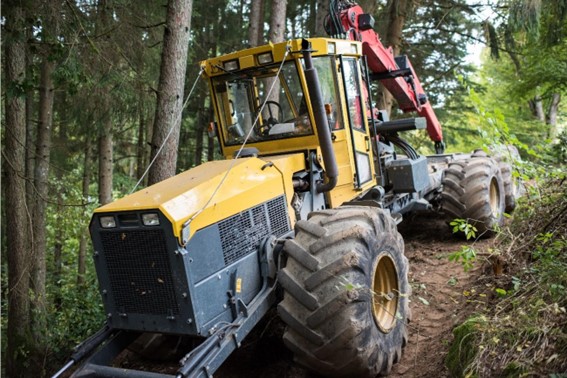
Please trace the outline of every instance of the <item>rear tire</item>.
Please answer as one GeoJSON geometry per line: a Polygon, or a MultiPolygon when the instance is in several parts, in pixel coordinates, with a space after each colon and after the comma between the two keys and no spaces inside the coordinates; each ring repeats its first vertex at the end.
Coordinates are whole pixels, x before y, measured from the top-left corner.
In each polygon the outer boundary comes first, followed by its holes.
{"type": "Polygon", "coordinates": [[[401,358],[402,348],[407,342],[407,332],[406,323],[409,319],[409,297],[411,289],[408,283],[408,261],[403,252],[403,241],[390,215],[380,209],[363,207],[346,207],[337,209],[314,212],[307,221],[298,221],[295,228],[297,238],[286,241],[284,248],[288,256],[287,266],[280,271],[278,278],[284,290],[284,300],[277,306],[280,316],[287,326],[284,335],[284,343],[293,352],[298,363],[325,376],[373,377],[390,372],[393,364],[401,358]]]}
{"type": "Polygon", "coordinates": [[[456,218],[463,219],[477,228],[477,235],[481,237],[488,237],[493,236],[496,230],[503,225],[505,208],[505,194],[502,176],[498,162],[492,158],[484,156],[472,156],[471,158],[452,161],[445,171],[442,182],[443,186],[442,199],[442,209],[451,220],[456,218]]]}

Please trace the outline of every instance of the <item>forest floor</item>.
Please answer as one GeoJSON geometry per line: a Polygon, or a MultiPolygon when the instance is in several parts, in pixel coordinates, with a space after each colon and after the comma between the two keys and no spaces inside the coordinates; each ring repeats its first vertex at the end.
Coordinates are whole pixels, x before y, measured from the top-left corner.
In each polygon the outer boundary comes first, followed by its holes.
{"type": "MultiPolygon", "coordinates": [[[[412,320],[409,326],[409,340],[401,360],[393,367],[390,377],[448,377],[449,373],[443,362],[453,337],[452,330],[455,325],[459,324],[478,309],[487,305],[494,292],[492,271],[488,272],[478,263],[473,270],[465,272],[461,264],[449,261],[448,256],[452,253],[460,250],[466,242],[452,235],[446,223],[437,216],[419,215],[405,221],[400,225],[399,229],[405,240],[405,253],[410,263],[409,279],[413,289],[410,306],[412,313],[412,320]]],[[[216,377],[227,378],[259,377],[268,378],[314,378],[319,376],[294,363],[293,356],[283,344],[282,337],[285,326],[273,308],[244,341],[242,346],[232,354],[215,374],[216,377]]],[[[489,238],[475,242],[475,250],[481,254],[487,252],[492,243],[489,238]]],[[[131,355],[123,359],[122,367],[133,365],[140,369],[144,364],[131,355]]],[[[160,365],[157,371],[165,373],[175,373],[176,367],[160,365]]]]}

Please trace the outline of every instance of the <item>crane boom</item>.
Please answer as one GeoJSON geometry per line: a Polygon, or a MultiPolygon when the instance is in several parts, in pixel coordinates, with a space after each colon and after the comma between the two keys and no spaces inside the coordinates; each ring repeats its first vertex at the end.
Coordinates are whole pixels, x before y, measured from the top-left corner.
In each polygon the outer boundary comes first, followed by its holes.
{"type": "Polygon", "coordinates": [[[381,42],[377,33],[373,30],[374,20],[370,14],[366,14],[356,2],[349,0],[331,1],[330,19],[327,25],[327,32],[332,36],[338,38],[345,38],[355,41],[362,42],[364,54],[367,58],[368,67],[371,72],[370,78],[374,80],[380,80],[396,100],[401,110],[405,112],[415,112],[426,119],[428,133],[431,140],[435,142],[436,153],[442,153],[444,148],[443,138],[441,126],[416,73],[407,56],[394,57],[392,49],[384,46],[381,42]]]}

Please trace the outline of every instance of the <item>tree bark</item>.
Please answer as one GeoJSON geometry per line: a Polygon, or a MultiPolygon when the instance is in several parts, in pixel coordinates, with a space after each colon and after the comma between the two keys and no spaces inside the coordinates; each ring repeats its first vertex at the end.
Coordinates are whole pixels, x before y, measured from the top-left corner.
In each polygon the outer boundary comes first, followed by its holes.
{"type": "MultiPolygon", "coordinates": [[[[269,41],[273,43],[284,42],[284,37],[286,22],[286,14],[287,0],[273,0],[272,4],[271,13],[270,24],[269,41]]],[[[266,80],[266,87],[268,91],[273,87],[269,96],[268,95],[265,100],[279,102],[280,82],[275,78],[270,78],[266,80]]],[[[280,117],[276,114],[276,118],[280,117]]]]}
{"type": "MultiPolygon", "coordinates": [[[[89,201],[89,189],[92,171],[91,164],[92,156],[91,137],[89,132],[87,130],[85,141],[85,151],[83,165],[82,195],[82,199],[85,204],[89,201]]],[[[85,283],[86,264],[86,254],[88,246],[88,230],[86,227],[81,234],[78,255],[77,278],[77,283],[80,287],[85,283]]]]}
{"type": "MultiPolygon", "coordinates": [[[[30,214],[34,213],[33,209],[34,199],[34,188],[33,181],[35,166],[35,145],[34,141],[35,131],[35,125],[33,121],[35,92],[33,88],[30,87],[26,92],[26,98],[25,96],[26,106],[26,150],[25,154],[26,164],[26,199],[28,206],[28,210],[30,214]]],[[[32,59],[29,47],[26,50],[26,76],[29,78],[33,77],[33,59],[32,59]]],[[[32,38],[32,29],[27,27],[26,34],[28,41],[32,38]]]]}
{"type": "Polygon", "coordinates": [[[194,161],[194,165],[197,166],[202,163],[203,149],[203,141],[205,126],[202,122],[203,121],[202,110],[198,110],[198,123],[195,130],[195,142],[194,161]]]}
{"type": "Polygon", "coordinates": [[[262,44],[263,36],[263,18],[264,0],[253,0],[251,5],[249,18],[250,20],[248,39],[250,47],[255,47],[262,44]]]}
{"type": "MultiPolygon", "coordinates": [[[[99,101],[98,108],[98,118],[100,121],[98,139],[98,191],[99,204],[104,205],[112,202],[113,178],[113,130],[111,106],[111,90],[110,85],[106,84],[101,86],[98,96],[99,101]]],[[[97,18],[95,28],[98,34],[106,33],[111,27],[112,14],[109,11],[109,5],[107,0],[99,0],[97,4],[97,18]]],[[[113,59],[110,55],[105,61],[110,65],[113,59]]],[[[102,42],[105,47],[109,48],[111,44],[102,42]]],[[[102,70],[101,74],[103,78],[107,73],[102,70]]],[[[108,67],[109,71],[113,67],[108,67]]]]}
{"type": "MultiPolygon", "coordinates": [[[[52,281],[58,289],[55,294],[54,302],[57,310],[61,308],[61,283],[63,259],[63,241],[65,237],[65,230],[60,222],[56,222],[54,238],[53,255],[53,268],[52,281]]],[[[61,155],[67,156],[68,152],[65,147],[65,142],[67,138],[67,132],[66,127],[67,117],[66,112],[68,107],[67,99],[64,92],[57,102],[60,104],[57,111],[59,115],[57,138],[55,151],[59,153],[59,161],[62,162],[61,155]]],[[[63,185],[63,163],[55,171],[55,184],[57,189],[55,194],[56,200],[56,212],[55,217],[58,218],[63,213],[65,185],[63,185]]]]}
{"type": "Polygon", "coordinates": [[[544,123],[546,119],[545,114],[543,107],[543,102],[540,95],[535,95],[533,99],[529,100],[529,103],[530,109],[532,113],[535,118],[544,123]]]}
{"type": "MultiPolygon", "coordinates": [[[[143,101],[141,97],[139,100],[139,109],[138,107],[139,117],[138,131],[137,142],[136,165],[136,177],[138,181],[141,178],[145,170],[146,164],[145,166],[146,139],[145,135],[146,133],[146,118],[144,110],[143,101]]],[[[139,95],[142,96],[142,94],[139,95]]]]}
{"type": "Polygon", "coordinates": [[[329,0],[317,0],[316,4],[317,6],[317,11],[315,17],[315,23],[314,36],[319,37],[327,37],[327,33],[325,29],[325,24],[324,24],[326,16],[329,14],[329,0]]]}
{"type": "Polygon", "coordinates": [[[271,10],[270,27],[269,40],[273,43],[283,42],[286,24],[286,16],[287,0],[273,0],[271,10]]]}
{"type": "MultiPolygon", "coordinates": [[[[25,98],[20,94],[7,91],[5,98],[5,140],[4,159],[6,217],[9,221],[6,226],[6,243],[8,258],[8,316],[6,364],[6,375],[12,377],[22,376],[26,366],[26,355],[21,351],[28,351],[30,346],[29,287],[29,236],[26,231],[28,226],[26,208],[25,152],[26,128],[25,98]]],[[[5,25],[4,48],[4,66],[6,86],[16,89],[25,81],[25,44],[23,40],[25,20],[24,10],[17,0],[4,5],[5,25]]]]}
{"type": "MultiPolygon", "coordinates": [[[[106,97],[102,102],[103,103],[102,110],[104,111],[102,128],[101,133],[99,136],[99,202],[101,206],[112,202],[113,176],[113,140],[112,119],[109,113],[110,111],[110,105],[106,97]]],[[[103,96],[110,96],[108,92],[104,91],[103,96]]]]}
{"type": "Polygon", "coordinates": [[[42,60],[40,72],[39,97],[39,118],[36,145],[36,159],[34,180],[36,191],[36,199],[34,209],[33,234],[34,245],[32,262],[33,266],[31,278],[33,324],[32,328],[38,359],[44,351],[47,303],[46,296],[46,250],[47,246],[46,223],[46,212],[49,189],[50,158],[53,115],[54,91],[52,76],[55,67],[55,63],[52,56],[52,44],[56,39],[58,27],[59,4],[57,0],[53,0],[45,3],[45,17],[43,21],[43,43],[42,60]]]}
{"type": "Polygon", "coordinates": [[[180,131],[186,69],[192,7],[192,0],[170,0],[168,6],[161,65],[157,99],[157,103],[152,142],[152,161],[162,144],[163,147],[150,169],[148,184],[154,184],[176,174],[177,152],[180,131]]]}

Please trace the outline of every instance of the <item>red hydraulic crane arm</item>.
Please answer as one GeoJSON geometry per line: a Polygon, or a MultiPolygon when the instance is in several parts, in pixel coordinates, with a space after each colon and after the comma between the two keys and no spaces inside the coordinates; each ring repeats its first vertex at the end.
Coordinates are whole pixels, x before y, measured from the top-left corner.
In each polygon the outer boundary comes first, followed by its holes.
{"type": "Polygon", "coordinates": [[[418,78],[409,60],[404,56],[395,58],[391,48],[386,48],[381,42],[377,33],[372,29],[373,21],[371,16],[364,13],[361,7],[352,1],[342,1],[339,19],[348,39],[362,42],[363,53],[367,58],[368,67],[372,72],[371,78],[380,80],[397,101],[400,108],[405,112],[415,111],[427,120],[427,131],[432,141],[441,143],[443,139],[441,126],[430,104],[418,78]]]}

